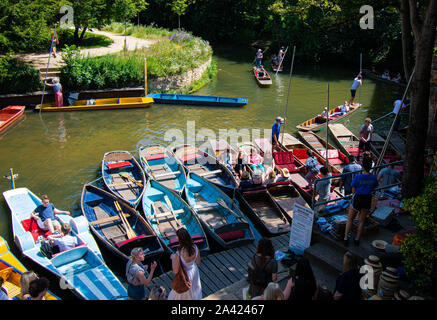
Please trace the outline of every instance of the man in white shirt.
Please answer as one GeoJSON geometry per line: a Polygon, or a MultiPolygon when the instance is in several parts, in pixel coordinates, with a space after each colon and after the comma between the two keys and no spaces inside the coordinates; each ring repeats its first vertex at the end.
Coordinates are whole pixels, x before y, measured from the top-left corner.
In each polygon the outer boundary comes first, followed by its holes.
{"type": "Polygon", "coordinates": [[[59,252],[62,252],[73,248],[78,245],[78,240],[76,236],[71,235],[71,227],[69,223],[64,223],[61,228],[62,234],[54,235],[49,235],[48,238],[51,244],[53,245],[57,245],[59,248],[59,252]]]}
{"type": "Polygon", "coordinates": [[[354,80],[354,81],[351,87],[350,92],[351,90],[351,95],[350,104],[351,106],[354,102],[354,98],[355,98],[356,91],[361,84],[362,86],[362,78],[361,71],[354,80]]]}
{"type": "Polygon", "coordinates": [[[396,115],[399,111],[399,114],[394,124],[394,128],[393,129],[394,131],[398,131],[399,125],[400,125],[400,121],[401,117],[400,116],[400,112],[404,111],[406,108],[405,104],[400,100],[396,100],[395,102],[394,100],[393,107],[394,105],[393,114],[396,115]],[[401,109],[401,111],[398,110],[401,109]],[[401,105],[402,102],[402,107],[401,105]]]}

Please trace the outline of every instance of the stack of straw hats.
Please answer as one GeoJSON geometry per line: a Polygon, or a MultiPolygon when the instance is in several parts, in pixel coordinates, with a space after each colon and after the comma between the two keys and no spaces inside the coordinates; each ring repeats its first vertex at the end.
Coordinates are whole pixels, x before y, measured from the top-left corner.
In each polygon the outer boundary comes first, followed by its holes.
{"type": "Polygon", "coordinates": [[[363,287],[363,294],[364,298],[369,298],[377,294],[378,283],[383,270],[382,265],[378,256],[372,255],[369,256],[369,257],[364,260],[364,264],[371,267],[373,272],[373,289],[372,287],[365,289],[363,287]]]}
{"type": "Polygon", "coordinates": [[[403,290],[398,290],[400,291],[396,291],[394,295],[395,300],[407,300],[411,297],[410,296],[407,292],[403,290]]]}
{"type": "Polygon", "coordinates": [[[388,267],[387,267],[385,271],[382,272],[378,285],[378,294],[385,300],[390,300],[395,298],[395,293],[399,287],[399,277],[396,268],[388,267]]]}

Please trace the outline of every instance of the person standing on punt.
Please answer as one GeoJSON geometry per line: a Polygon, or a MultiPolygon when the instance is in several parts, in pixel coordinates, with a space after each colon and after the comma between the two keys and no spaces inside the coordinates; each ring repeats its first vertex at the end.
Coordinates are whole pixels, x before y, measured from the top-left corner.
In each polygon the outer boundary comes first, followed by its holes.
{"type": "Polygon", "coordinates": [[[365,120],[365,124],[364,124],[360,127],[359,136],[359,145],[358,150],[359,148],[358,156],[358,160],[357,158],[358,162],[360,157],[361,152],[370,151],[370,142],[373,132],[373,125],[371,124],[372,120],[370,118],[366,118],[365,120]]]}
{"type": "Polygon", "coordinates": [[[52,84],[45,82],[46,85],[53,88],[55,96],[55,104],[57,108],[59,108],[63,107],[63,100],[62,87],[60,83],[59,84],[59,79],[56,77],[52,79],[52,84]]]}
{"type": "Polygon", "coordinates": [[[350,88],[351,94],[350,105],[352,105],[354,104],[354,100],[356,92],[356,91],[361,84],[362,86],[362,78],[361,71],[354,80],[353,85],[352,83],[351,90],[350,88]]]}
{"type": "Polygon", "coordinates": [[[276,118],[276,120],[272,127],[272,139],[271,137],[272,143],[272,154],[278,147],[279,149],[279,144],[278,139],[279,141],[280,129],[281,125],[286,120],[279,116],[276,118]]]}
{"type": "Polygon", "coordinates": [[[261,49],[258,49],[258,50],[255,57],[255,63],[257,68],[261,67],[262,64],[263,54],[261,49]]]}

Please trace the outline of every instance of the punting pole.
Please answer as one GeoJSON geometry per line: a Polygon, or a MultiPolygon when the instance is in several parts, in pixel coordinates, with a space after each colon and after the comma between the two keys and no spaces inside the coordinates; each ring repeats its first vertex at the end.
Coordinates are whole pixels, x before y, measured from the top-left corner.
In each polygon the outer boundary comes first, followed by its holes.
{"type": "Polygon", "coordinates": [[[144,78],[145,80],[145,84],[144,89],[145,87],[145,97],[147,97],[147,60],[145,57],[144,62],[144,66],[145,74],[144,78]]]}
{"type": "Polygon", "coordinates": [[[287,47],[284,53],[279,66],[278,66],[277,70],[275,74],[275,77],[278,73],[278,71],[279,71],[283,61],[287,52],[289,47],[287,45],[287,47]]]}
{"type": "MultiPolygon", "coordinates": [[[[360,74],[362,71],[362,53],[360,53],[360,74]]],[[[361,90],[362,84],[359,89],[359,105],[361,102],[361,90]]],[[[361,80],[362,82],[362,79],[361,80]]]]}
{"type": "Polygon", "coordinates": [[[296,46],[294,46],[292,60],[290,71],[289,82],[288,86],[288,90],[286,102],[285,108],[284,123],[282,131],[283,131],[281,142],[281,144],[283,143],[283,139],[284,135],[286,121],[287,109],[289,97],[290,88],[291,84],[292,73],[293,71],[294,61],[296,46]]]}
{"type": "MultiPolygon", "coordinates": [[[[400,107],[397,112],[395,117],[393,121],[388,135],[387,136],[385,143],[377,162],[377,166],[381,164],[385,153],[388,147],[388,145],[392,135],[395,123],[400,114],[400,112],[402,108],[400,107]]],[[[412,72],[403,96],[401,102],[401,107],[404,103],[404,101],[412,80],[413,76],[415,72],[415,66],[412,72]]]]}
{"type": "Polygon", "coordinates": [[[329,82],[327,85],[327,109],[326,126],[326,161],[326,166],[328,169],[329,164],[328,159],[328,134],[329,116],[329,82]]]}
{"type": "Polygon", "coordinates": [[[50,63],[51,56],[54,40],[55,35],[56,31],[56,22],[54,26],[54,31],[52,37],[50,49],[49,54],[48,62],[45,75],[44,83],[43,87],[43,91],[40,106],[39,113],[40,115],[43,106],[43,102],[45,91],[47,78],[48,70],[50,63]]]}
{"type": "Polygon", "coordinates": [[[15,189],[15,181],[14,177],[13,168],[10,168],[10,172],[11,182],[12,189],[15,189]]]}

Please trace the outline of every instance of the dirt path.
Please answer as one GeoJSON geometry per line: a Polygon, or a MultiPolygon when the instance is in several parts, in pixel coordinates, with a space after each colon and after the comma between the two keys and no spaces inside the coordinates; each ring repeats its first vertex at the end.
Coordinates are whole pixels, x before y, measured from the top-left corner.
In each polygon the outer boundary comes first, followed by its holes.
{"type": "MultiPolygon", "coordinates": [[[[81,49],[80,54],[92,56],[101,56],[122,51],[124,47],[125,40],[125,36],[97,30],[88,31],[88,32],[109,37],[114,41],[111,45],[104,47],[97,48],[81,49]]],[[[28,54],[17,54],[17,57],[32,65],[38,70],[47,68],[49,54],[47,53],[38,54],[34,53],[28,54]]],[[[126,36],[126,44],[127,50],[133,50],[136,48],[148,47],[157,40],[152,40],[142,39],[131,36],[126,36]]],[[[58,50],[56,57],[51,56],[50,61],[50,68],[58,68],[63,66],[63,60],[58,50]]]]}

